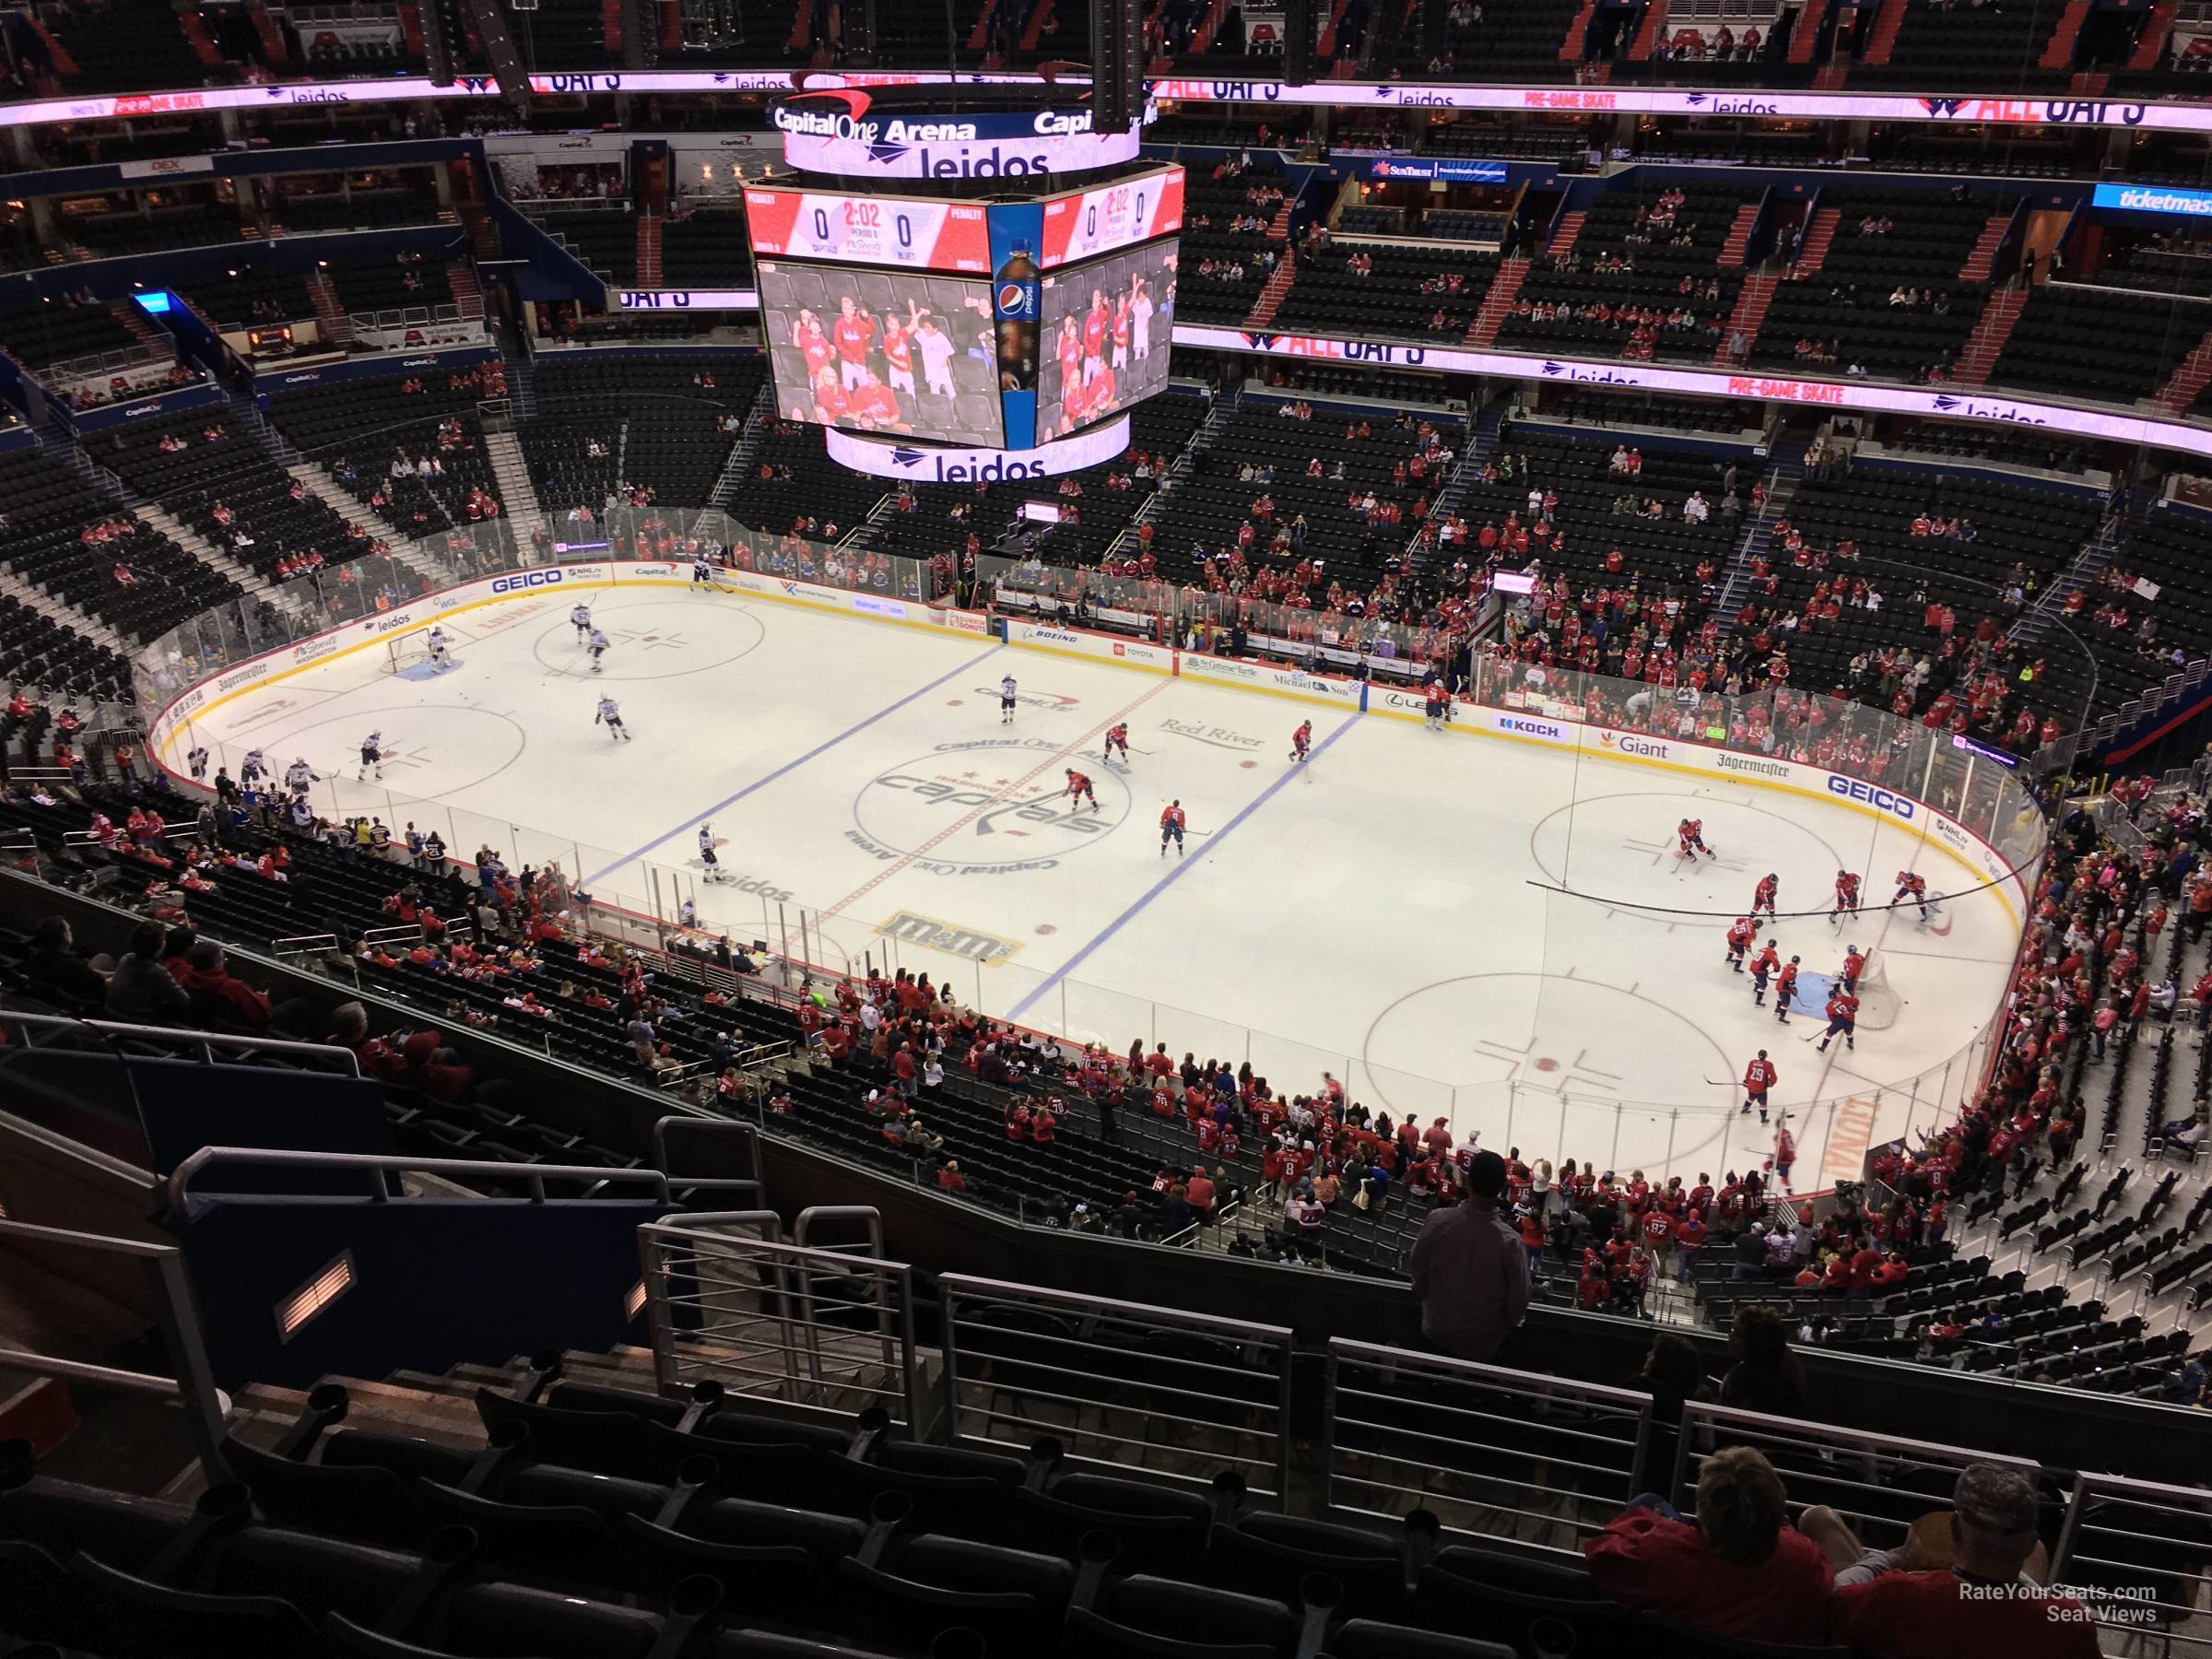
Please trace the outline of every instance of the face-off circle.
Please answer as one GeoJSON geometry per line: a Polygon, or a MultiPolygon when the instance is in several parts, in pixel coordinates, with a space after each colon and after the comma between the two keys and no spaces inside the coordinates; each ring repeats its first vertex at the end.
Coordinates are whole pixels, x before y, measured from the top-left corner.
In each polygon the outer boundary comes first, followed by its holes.
{"type": "Polygon", "coordinates": [[[1100,841],[1129,818],[1133,803],[1126,782],[1109,769],[1072,763],[1060,745],[1042,739],[990,739],[944,745],[869,779],[855,798],[853,840],[871,852],[915,860],[915,867],[945,873],[1002,873],[1050,867],[1100,841]],[[1091,778],[1098,808],[1069,798],[1065,773],[1071,767],[1091,778]]]}

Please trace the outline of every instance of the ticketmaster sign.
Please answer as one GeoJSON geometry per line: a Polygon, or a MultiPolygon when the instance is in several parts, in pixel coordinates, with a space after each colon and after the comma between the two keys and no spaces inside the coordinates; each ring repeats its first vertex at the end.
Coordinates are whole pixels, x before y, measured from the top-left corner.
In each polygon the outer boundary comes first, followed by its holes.
{"type": "Polygon", "coordinates": [[[2168,215],[2212,218],[2212,191],[2174,188],[2166,186],[2100,183],[2095,187],[2092,207],[2168,215]]]}

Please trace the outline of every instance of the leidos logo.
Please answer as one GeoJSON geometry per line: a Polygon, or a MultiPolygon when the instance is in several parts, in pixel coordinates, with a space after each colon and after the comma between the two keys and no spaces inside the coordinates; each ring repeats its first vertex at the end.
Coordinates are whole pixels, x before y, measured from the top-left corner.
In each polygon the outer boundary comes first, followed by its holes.
{"type": "Polygon", "coordinates": [[[1826,784],[1830,792],[1849,799],[1867,804],[1877,809],[1908,820],[1915,817],[1916,804],[1910,799],[1880,787],[1839,775],[1830,774],[1826,784]]]}
{"type": "Polygon", "coordinates": [[[1096,809],[1069,799],[1064,774],[1066,765],[1058,746],[1045,740],[1001,740],[947,744],[869,781],[853,804],[857,828],[847,838],[885,862],[910,858],[919,869],[938,874],[998,874],[1055,866],[1060,859],[1102,839],[1129,817],[1131,799],[1126,782],[1102,766],[1090,774],[1099,802],[1096,809]]]}

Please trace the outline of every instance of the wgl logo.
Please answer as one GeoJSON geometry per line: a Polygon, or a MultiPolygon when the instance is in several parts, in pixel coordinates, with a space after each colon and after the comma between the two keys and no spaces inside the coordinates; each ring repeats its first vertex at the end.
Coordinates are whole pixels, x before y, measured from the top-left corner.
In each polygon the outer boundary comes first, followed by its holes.
{"type": "Polygon", "coordinates": [[[1885,789],[1856,780],[1832,774],[1829,777],[1827,786],[1830,792],[1853,800],[1859,801],[1908,820],[1915,816],[1916,803],[1885,789]]]}
{"type": "Polygon", "coordinates": [[[491,592],[496,594],[549,586],[558,584],[564,580],[565,571],[557,570],[533,571],[494,579],[491,584],[491,592]]]}

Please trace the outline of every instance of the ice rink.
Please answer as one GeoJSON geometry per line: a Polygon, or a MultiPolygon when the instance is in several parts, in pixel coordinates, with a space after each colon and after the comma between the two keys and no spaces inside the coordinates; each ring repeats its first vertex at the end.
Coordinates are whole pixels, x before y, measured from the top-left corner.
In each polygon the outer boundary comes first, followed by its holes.
{"type": "Polygon", "coordinates": [[[323,774],[318,807],[438,827],[464,859],[486,838],[514,864],[555,857],[600,900],[667,914],[691,896],[703,924],[797,951],[799,916],[814,960],[881,959],[952,980],[964,1001],[1044,1030],[1251,1063],[1280,1090],[1312,1090],[1331,1070],[1370,1104],[1480,1126],[1487,1146],[1689,1174],[1747,1166],[1771,1149],[1735,1083],[1758,1048],[1770,1050],[1801,1147],[1798,1187],[1856,1171],[1859,1150],[1957,1102],[1961,1053],[1994,1016],[2018,936],[2017,891],[1982,888],[1945,902],[1933,927],[1880,907],[1907,865],[1944,893],[1973,887],[1964,867],[1899,824],[1842,803],[1544,748],[994,644],[986,638],[863,622],[752,596],[629,586],[597,594],[594,615],[613,646],[594,677],[560,599],[521,601],[457,618],[453,669],[386,674],[381,647],[307,670],[215,706],[161,757],[172,767],[194,740],[230,768],[258,745],[278,771],[299,755],[323,774]],[[1820,1055],[1812,1012],[1781,1025],[1724,961],[1723,929],[1770,869],[1781,877],[1780,952],[1801,955],[1809,990],[1839,967],[1846,942],[1878,949],[1902,1007],[1894,1026],[1820,1055]],[[1868,913],[1840,929],[1825,917],[1837,868],[1865,872],[1868,913]],[[1718,861],[1681,868],[1672,833],[1681,817],[1699,817],[1718,861]],[[1171,797],[1189,813],[1188,853],[1162,856],[1157,822],[1171,797]],[[355,782],[358,744],[375,728],[390,754],[382,784],[355,782]],[[702,884],[695,838],[709,822],[734,883],[702,884]],[[1060,792],[1069,765],[1096,781],[1098,811],[1071,811],[1060,792]],[[592,716],[602,691],[618,699],[635,741],[614,742],[592,716]],[[1100,735],[1118,721],[1130,726],[1131,764],[1101,763],[1100,735]],[[1002,724],[996,686],[1010,672],[1021,685],[1017,720],[1002,724]],[[1289,733],[1313,719],[1312,759],[1288,761],[1289,733]]]}

